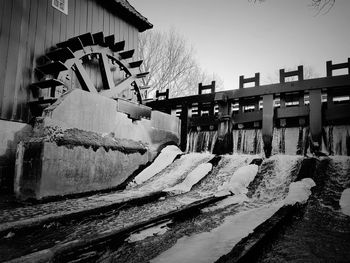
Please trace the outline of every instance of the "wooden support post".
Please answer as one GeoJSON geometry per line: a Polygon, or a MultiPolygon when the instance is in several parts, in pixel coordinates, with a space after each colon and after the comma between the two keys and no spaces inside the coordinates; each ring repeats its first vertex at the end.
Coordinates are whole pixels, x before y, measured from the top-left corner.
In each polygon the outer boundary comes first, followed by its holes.
{"type": "Polygon", "coordinates": [[[183,103],[182,105],[181,116],[180,115],[181,123],[181,143],[180,147],[182,151],[186,151],[187,140],[188,128],[189,121],[188,120],[188,107],[187,103],[183,103]]]}
{"type": "Polygon", "coordinates": [[[310,112],[309,117],[311,140],[311,151],[314,152],[320,151],[321,142],[322,128],[322,119],[321,98],[321,89],[317,89],[319,90],[310,90],[310,112]]]}
{"type": "Polygon", "coordinates": [[[77,59],[75,59],[75,64],[74,62],[75,68],[75,72],[80,84],[82,87],[82,89],[93,93],[97,93],[97,91],[94,85],[91,81],[89,76],[81,62],[77,59]]]}
{"type": "Polygon", "coordinates": [[[100,63],[101,75],[103,83],[104,89],[110,89],[114,88],[115,84],[114,83],[113,77],[111,72],[109,63],[106,54],[102,53],[99,55],[101,56],[99,61],[100,63]]]}
{"type": "Polygon", "coordinates": [[[262,131],[262,135],[263,139],[265,156],[268,158],[271,154],[272,148],[273,125],[274,110],[273,105],[273,94],[263,95],[263,112],[262,131]]]}

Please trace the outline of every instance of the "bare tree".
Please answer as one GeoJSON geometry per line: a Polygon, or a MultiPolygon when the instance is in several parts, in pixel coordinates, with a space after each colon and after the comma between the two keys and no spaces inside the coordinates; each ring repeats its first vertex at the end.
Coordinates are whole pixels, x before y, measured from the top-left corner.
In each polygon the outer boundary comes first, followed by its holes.
{"type": "MultiPolygon", "coordinates": [[[[194,50],[187,44],[186,40],[182,37],[173,29],[168,32],[152,31],[147,31],[141,34],[139,48],[139,52],[140,56],[144,61],[141,67],[141,72],[151,72],[147,77],[143,79],[143,85],[149,87],[148,93],[151,94],[157,90],[162,91],[169,89],[171,98],[173,97],[196,94],[198,85],[199,82],[208,83],[212,81],[207,73],[204,72],[199,66],[194,56],[194,50]]],[[[223,82],[218,79],[219,84],[223,82]]]]}
{"type": "MultiPolygon", "coordinates": [[[[324,11],[323,14],[325,14],[329,12],[332,8],[334,5],[336,0],[310,0],[311,4],[310,2],[311,7],[313,7],[316,11],[317,9],[317,14],[322,13],[320,12],[324,11]]],[[[253,3],[259,2],[263,2],[267,0],[247,0],[250,2],[255,2],[253,3]]]]}

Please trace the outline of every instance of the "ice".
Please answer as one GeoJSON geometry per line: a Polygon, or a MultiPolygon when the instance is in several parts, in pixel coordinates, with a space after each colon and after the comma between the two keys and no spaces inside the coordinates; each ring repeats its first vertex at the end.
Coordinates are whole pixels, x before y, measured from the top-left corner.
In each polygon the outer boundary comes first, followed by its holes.
{"type": "Polygon", "coordinates": [[[169,263],[176,262],[191,262],[196,263],[213,262],[223,255],[228,253],[239,241],[253,231],[256,226],[257,226],[272,216],[284,203],[280,202],[241,212],[237,214],[226,218],[223,224],[209,232],[200,233],[190,236],[185,236],[179,239],[175,245],[152,260],[151,261],[152,263],[165,262],[169,263]]]}
{"type": "Polygon", "coordinates": [[[172,145],[168,146],[166,146],[160,153],[158,157],[154,160],[154,162],[134,178],[133,183],[134,184],[140,184],[148,180],[161,171],[173,162],[177,155],[181,154],[182,153],[180,149],[176,146],[172,145]]]}
{"type": "Polygon", "coordinates": [[[295,182],[291,183],[289,187],[289,191],[287,196],[284,200],[284,204],[287,205],[293,205],[298,202],[301,203],[305,203],[308,199],[311,194],[311,188],[315,186],[316,185],[314,181],[310,178],[305,178],[300,181],[295,182]]]}
{"type": "Polygon", "coordinates": [[[350,188],[347,188],[342,192],[341,197],[339,203],[339,204],[341,208],[342,213],[346,215],[350,216],[350,188]]]}
{"type": "Polygon", "coordinates": [[[196,167],[193,171],[189,173],[185,179],[181,183],[176,185],[173,187],[165,189],[164,191],[173,194],[180,194],[185,193],[190,191],[192,187],[208,174],[212,169],[212,167],[213,167],[211,163],[203,163],[196,167]]]}
{"type": "Polygon", "coordinates": [[[255,177],[258,171],[258,165],[252,164],[250,165],[244,166],[237,169],[235,173],[231,176],[230,180],[220,187],[219,188],[219,192],[214,196],[220,196],[221,192],[230,192],[234,194],[248,193],[247,192],[247,188],[249,184],[255,177]]]}

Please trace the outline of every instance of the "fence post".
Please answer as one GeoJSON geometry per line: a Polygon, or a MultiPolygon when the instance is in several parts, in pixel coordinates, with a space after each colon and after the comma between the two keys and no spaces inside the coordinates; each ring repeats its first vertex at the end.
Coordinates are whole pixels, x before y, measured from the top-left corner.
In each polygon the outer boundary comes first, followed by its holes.
{"type": "Polygon", "coordinates": [[[182,151],[186,151],[187,140],[188,126],[188,105],[186,102],[184,102],[181,107],[182,107],[180,119],[181,119],[181,143],[180,147],[182,151]]]}
{"type": "Polygon", "coordinates": [[[312,152],[316,152],[320,151],[321,144],[322,126],[322,119],[321,90],[319,89],[317,90],[310,90],[309,94],[310,98],[310,112],[309,116],[310,130],[311,147],[310,147],[312,152]]]}
{"type": "Polygon", "coordinates": [[[273,125],[274,112],[273,103],[273,94],[263,95],[263,110],[262,131],[262,135],[263,139],[265,156],[268,158],[271,154],[272,148],[273,125]]]}

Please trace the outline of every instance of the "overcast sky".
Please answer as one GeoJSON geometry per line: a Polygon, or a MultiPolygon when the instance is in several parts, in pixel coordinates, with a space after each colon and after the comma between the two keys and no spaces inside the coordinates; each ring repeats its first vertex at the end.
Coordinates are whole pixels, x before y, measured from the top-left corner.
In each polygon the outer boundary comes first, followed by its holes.
{"type": "Polygon", "coordinates": [[[331,59],[335,63],[346,62],[350,54],[350,0],[337,0],[334,6],[328,13],[316,15],[315,10],[309,7],[311,0],[267,0],[262,3],[246,0],[128,0],[132,5],[154,25],[154,30],[168,31],[173,26],[194,47],[199,64],[209,73],[216,73],[223,79],[225,89],[238,88],[239,74],[251,78],[255,72],[261,72],[261,83],[266,83],[276,76],[279,68],[293,68],[299,65],[311,66],[319,77],[325,76],[326,61],[331,59]]]}

